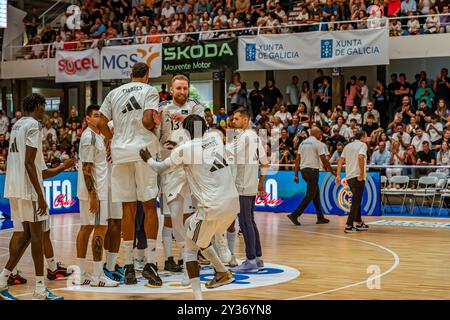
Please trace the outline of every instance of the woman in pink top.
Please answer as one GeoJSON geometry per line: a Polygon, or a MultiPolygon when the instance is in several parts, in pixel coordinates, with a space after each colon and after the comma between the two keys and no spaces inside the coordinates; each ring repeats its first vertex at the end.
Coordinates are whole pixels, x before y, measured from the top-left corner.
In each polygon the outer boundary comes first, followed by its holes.
{"type": "Polygon", "coordinates": [[[346,96],[345,103],[345,108],[347,113],[351,113],[351,111],[355,103],[354,102],[357,92],[357,86],[356,82],[357,80],[356,76],[351,76],[350,81],[346,86],[345,93],[345,98],[346,96]]]}

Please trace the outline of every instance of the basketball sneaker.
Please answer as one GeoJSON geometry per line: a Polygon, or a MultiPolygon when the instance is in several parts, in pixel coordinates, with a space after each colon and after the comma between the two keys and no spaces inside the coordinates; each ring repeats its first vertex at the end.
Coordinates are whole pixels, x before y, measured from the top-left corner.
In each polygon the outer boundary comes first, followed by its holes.
{"type": "Polygon", "coordinates": [[[259,271],[263,270],[264,268],[264,264],[263,260],[259,257],[256,257],[256,263],[259,271]]]}
{"type": "Polygon", "coordinates": [[[124,281],[126,285],[138,284],[137,283],[136,275],[135,271],[134,266],[133,264],[129,264],[124,266],[125,272],[124,278],[125,277],[124,281]]]}
{"type": "Polygon", "coordinates": [[[0,288],[0,300],[18,300],[17,298],[10,293],[7,286],[0,288]]]}
{"type": "Polygon", "coordinates": [[[125,269],[124,267],[120,267],[117,263],[115,266],[115,272],[122,273],[120,274],[125,275],[125,269]]]}
{"type": "Polygon", "coordinates": [[[47,278],[48,280],[52,280],[63,279],[68,277],[74,272],[68,272],[67,268],[65,267],[64,266],[62,263],[58,262],[57,265],[57,269],[53,271],[49,269],[47,269],[47,278]]]}
{"type": "Polygon", "coordinates": [[[106,264],[105,262],[103,269],[105,276],[114,281],[115,281],[119,282],[123,284],[125,279],[124,274],[115,270],[119,270],[123,268],[119,268],[117,264],[114,271],[109,271],[106,266],[106,264]]]}
{"type": "Polygon", "coordinates": [[[236,273],[251,273],[258,272],[259,270],[259,269],[256,262],[252,262],[248,260],[246,260],[239,266],[231,269],[231,270],[236,273]]]}
{"type": "Polygon", "coordinates": [[[330,222],[330,220],[325,218],[321,218],[323,219],[318,219],[316,223],[317,224],[326,224],[330,222]]]}
{"type": "Polygon", "coordinates": [[[290,213],[292,214],[288,214],[287,216],[291,221],[293,224],[298,226],[302,224],[298,221],[298,217],[293,214],[295,213],[290,213]]]}
{"type": "Polygon", "coordinates": [[[210,261],[205,258],[201,253],[199,250],[198,255],[198,263],[201,265],[209,265],[210,263],[210,261]]]}
{"type": "Polygon", "coordinates": [[[7,281],[8,285],[11,286],[15,285],[26,284],[27,283],[27,279],[23,278],[20,273],[20,271],[17,271],[17,273],[13,275],[13,274],[10,275],[7,281]]]}
{"type": "Polygon", "coordinates": [[[53,294],[50,290],[46,288],[44,291],[40,291],[40,292],[35,291],[33,296],[33,300],[64,300],[64,297],[53,294]]]}
{"type": "Polygon", "coordinates": [[[120,283],[116,281],[112,280],[105,276],[100,276],[102,277],[92,277],[90,284],[91,287],[115,287],[119,286],[120,283]]]}
{"type": "Polygon", "coordinates": [[[232,257],[229,262],[229,264],[228,262],[229,267],[233,268],[238,266],[238,263],[236,258],[233,254],[232,257]]]}
{"type": "Polygon", "coordinates": [[[143,269],[146,263],[146,259],[142,258],[135,258],[134,261],[134,263],[136,271],[143,271],[143,269]]]}
{"type": "Polygon", "coordinates": [[[358,229],[358,231],[367,231],[369,228],[370,227],[363,222],[359,223],[361,224],[356,224],[356,229],[358,229]]]}
{"type": "Polygon", "coordinates": [[[75,277],[72,282],[73,285],[80,286],[88,285],[90,284],[92,280],[92,276],[90,274],[86,273],[83,274],[79,276],[81,277],[75,277]]]}
{"type": "Polygon", "coordinates": [[[171,272],[177,273],[182,272],[182,268],[175,262],[173,257],[168,257],[168,260],[166,260],[164,266],[164,270],[171,272]]]}
{"type": "Polygon", "coordinates": [[[344,231],[346,233],[356,233],[360,232],[360,230],[354,227],[347,226],[344,231]]]}
{"type": "Polygon", "coordinates": [[[147,263],[144,268],[142,272],[142,276],[146,279],[148,280],[148,286],[161,287],[162,285],[162,281],[158,274],[156,265],[152,263],[147,263]]]}
{"type": "Polygon", "coordinates": [[[229,271],[225,272],[227,273],[215,273],[215,275],[213,279],[204,286],[208,289],[210,289],[217,288],[231,283],[235,281],[233,274],[229,271]]]}

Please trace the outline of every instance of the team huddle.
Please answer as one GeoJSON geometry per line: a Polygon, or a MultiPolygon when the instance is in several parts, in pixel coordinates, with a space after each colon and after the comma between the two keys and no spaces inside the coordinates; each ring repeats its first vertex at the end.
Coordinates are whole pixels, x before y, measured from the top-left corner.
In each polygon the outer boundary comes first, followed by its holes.
{"type": "MultiPolygon", "coordinates": [[[[191,285],[195,299],[203,299],[200,281],[200,264],[211,263],[216,271],[212,280],[205,284],[205,288],[215,288],[234,282],[233,272],[256,272],[264,267],[258,230],[253,218],[255,196],[264,190],[264,183],[268,162],[262,143],[254,131],[249,128],[249,115],[247,109],[238,109],[234,116],[235,127],[239,129],[228,144],[223,132],[207,127],[202,104],[189,97],[189,79],[182,75],[174,76],[171,82],[172,100],[160,102],[157,90],[148,84],[149,67],[143,63],[136,63],[132,68],[131,82],[110,91],[101,106],[91,105],[86,109],[87,129],[83,131],[80,142],[77,196],[79,200],[81,226],[76,240],[77,264],[72,280],[76,286],[110,287],[137,284],[136,271],[141,271],[149,287],[160,287],[164,284],[158,272],[156,249],[159,225],[156,197],[159,197],[164,223],[162,234],[165,258],[164,270],[171,272],[183,272],[182,285],[191,285]],[[246,246],[246,260],[239,266],[234,253],[236,234],[235,223],[238,215],[246,246]],[[138,233],[147,246],[145,250],[139,250],[139,259],[134,259],[134,245],[138,233]],[[91,244],[93,260],[92,272],[88,272],[86,257],[92,232],[91,244]],[[175,263],[172,251],[172,233],[179,251],[179,260],[175,263]],[[123,238],[123,268],[118,265],[119,249],[123,238]],[[143,219],[136,219],[138,201],[143,211],[143,219]]],[[[55,262],[51,246],[48,208],[43,191],[42,181],[74,165],[73,160],[67,160],[58,169],[47,169],[43,160],[40,122],[44,116],[45,97],[34,94],[24,99],[24,108],[28,115],[16,123],[12,130],[8,169],[6,174],[5,195],[10,201],[14,232],[10,242],[10,257],[0,276],[0,299],[15,300],[8,287],[14,270],[30,242],[36,275],[36,287],[33,298],[40,300],[59,300],[64,299],[46,288],[44,278],[44,255],[47,259],[49,281],[51,272],[59,277],[69,277],[71,273],[55,262]]]]}

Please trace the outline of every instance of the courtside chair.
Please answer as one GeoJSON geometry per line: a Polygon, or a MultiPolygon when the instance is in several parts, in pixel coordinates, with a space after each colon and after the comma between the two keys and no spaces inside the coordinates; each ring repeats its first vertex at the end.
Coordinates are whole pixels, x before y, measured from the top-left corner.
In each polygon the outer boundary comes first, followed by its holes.
{"type": "Polygon", "coordinates": [[[445,188],[441,190],[440,194],[439,209],[438,215],[442,214],[441,213],[442,207],[443,209],[444,205],[447,210],[447,214],[448,214],[448,210],[449,208],[446,203],[445,200],[449,198],[450,198],[450,177],[447,181],[445,188]]]}
{"type": "Polygon", "coordinates": [[[442,189],[446,187],[447,180],[448,176],[446,173],[442,172],[432,172],[428,174],[428,176],[437,177],[438,179],[437,187],[438,189],[442,189]]]}
{"type": "Polygon", "coordinates": [[[410,180],[409,176],[392,176],[389,181],[390,187],[386,187],[384,193],[384,197],[386,204],[386,208],[388,204],[391,209],[391,213],[393,213],[392,206],[390,202],[389,201],[389,197],[392,196],[400,196],[404,195],[403,196],[400,215],[401,214],[403,213],[403,209],[405,205],[407,192],[408,188],[409,188],[410,180]]]}
{"type": "Polygon", "coordinates": [[[388,186],[388,180],[386,176],[381,176],[380,179],[380,186],[381,190],[380,191],[381,195],[382,207],[382,213],[386,212],[385,211],[385,195],[386,189],[388,186]]]}
{"type": "Polygon", "coordinates": [[[420,177],[417,185],[417,189],[409,191],[413,197],[414,201],[413,206],[417,205],[417,198],[422,198],[421,206],[420,204],[419,209],[419,213],[421,214],[423,213],[422,208],[427,200],[431,200],[429,215],[431,216],[433,208],[438,209],[433,206],[438,192],[438,188],[437,186],[438,182],[438,178],[434,176],[424,176],[420,177]]]}

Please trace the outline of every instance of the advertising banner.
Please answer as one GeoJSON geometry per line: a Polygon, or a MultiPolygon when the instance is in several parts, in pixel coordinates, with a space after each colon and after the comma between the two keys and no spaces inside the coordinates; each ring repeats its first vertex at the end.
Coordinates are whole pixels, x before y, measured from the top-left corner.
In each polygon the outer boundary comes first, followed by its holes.
{"type": "MultiPolygon", "coordinates": [[[[50,214],[66,213],[79,212],[79,204],[77,196],[77,172],[63,172],[52,178],[45,179],[43,183],[46,200],[49,206],[49,210],[50,214]]],[[[5,174],[0,174],[0,211],[4,213],[8,216],[10,216],[10,211],[9,200],[4,197],[4,190],[5,174]]]]}
{"type": "Polygon", "coordinates": [[[100,78],[100,54],[98,49],[90,49],[82,51],[67,51],[57,50],[56,53],[56,75],[55,73],[56,82],[79,82],[99,80],[100,78]]]}
{"type": "Polygon", "coordinates": [[[176,73],[201,72],[226,69],[224,68],[236,69],[238,64],[237,59],[237,39],[224,39],[226,40],[203,41],[199,41],[195,43],[187,43],[163,44],[163,73],[167,74],[176,73]]]}
{"type": "MultiPolygon", "coordinates": [[[[265,187],[266,194],[261,197],[257,197],[255,204],[255,211],[284,212],[291,212],[295,210],[306,194],[306,183],[299,175],[299,184],[294,183],[294,171],[277,171],[267,175],[265,187]]],[[[319,183],[321,206],[324,213],[343,215],[350,213],[351,200],[352,194],[345,180],[342,181],[341,185],[336,185],[334,176],[327,172],[320,172],[319,183]]],[[[380,205],[381,201],[380,194],[380,174],[376,172],[372,172],[368,174],[366,182],[361,209],[363,215],[380,215],[380,205]]],[[[315,209],[311,201],[304,213],[315,213],[315,209]]]]}
{"type": "Polygon", "coordinates": [[[154,44],[131,45],[127,46],[118,46],[104,47],[101,52],[101,79],[107,80],[108,79],[129,79],[130,77],[132,66],[138,62],[144,62],[150,67],[150,78],[161,77],[162,61],[162,44],[158,43],[154,44]]]}
{"type": "Polygon", "coordinates": [[[380,29],[373,29],[342,31],[322,32],[311,32],[291,34],[263,35],[239,38],[239,71],[266,70],[301,69],[347,67],[354,66],[384,65],[389,63],[389,36],[387,27],[380,29]]]}

